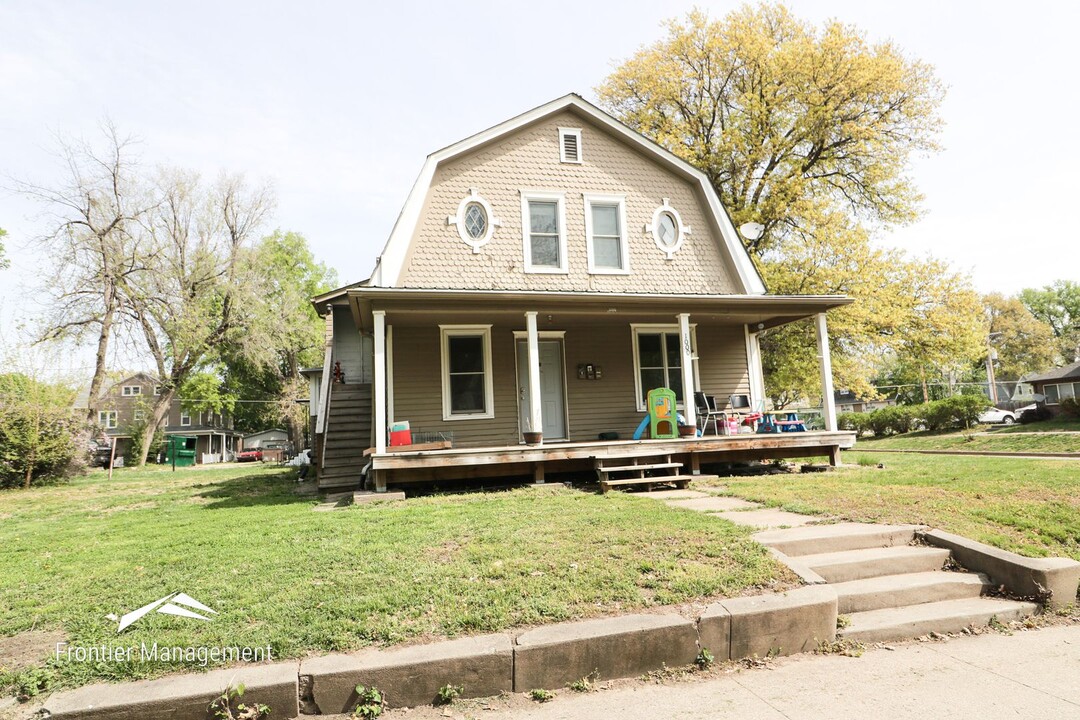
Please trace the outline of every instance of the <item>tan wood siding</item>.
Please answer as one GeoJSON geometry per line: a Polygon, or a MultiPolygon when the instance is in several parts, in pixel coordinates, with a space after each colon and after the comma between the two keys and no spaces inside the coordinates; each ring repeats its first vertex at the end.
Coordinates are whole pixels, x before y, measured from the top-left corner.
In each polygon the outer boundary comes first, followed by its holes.
{"type": "Polygon", "coordinates": [[[439,167],[424,199],[423,208],[398,285],[413,288],[446,288],[725,294],[741,292],[741,286],[698,187],[574,114],[562,113],[439,167]],[[563,192],[568,274],[525,273],[524,262],[521,191],[563,192]],[[631,273],[627,275],[588,274],[583,192],[625,196],[626,226],[631,273]],[[474,189],[491,204],[494,215],[500,222],[489,243],[476,252],[461,239],[457,226],[448,224],[447,217],[457,215],[460,202],[474,189]],[[644,229],[666,197],[691,232],[670,261],[644,229]],[[560,163],[558,127],[582,127],[582,163],[560,163]]]}
{"type": "MultiPolygon", "coordinates": [[[[408,420],[414,430],[452,432],[456,446],[516,444],[519,440],[517,390],[513,331],[524,328],[498,324],[492,327],[495,418],[486,419],[443,421],[440,334],[437,324],[430,327],[395,326],[393,333],[394,420],[408,420]]],[[[565,357],[569,440],[596,440],[600,432],[615,431],[623,439],[630,439],[644,414],[636,409],[632,333],[629,322],[576,324],[565,331],[565,357]],[[577,365],[590,363],[602,367],[603,377],[598,380],[578,380],[577,365]]],[[[699,324],[696,329],[702,390],[726,404],[728,395],[749,392],[743,327],[699,324]]]]}

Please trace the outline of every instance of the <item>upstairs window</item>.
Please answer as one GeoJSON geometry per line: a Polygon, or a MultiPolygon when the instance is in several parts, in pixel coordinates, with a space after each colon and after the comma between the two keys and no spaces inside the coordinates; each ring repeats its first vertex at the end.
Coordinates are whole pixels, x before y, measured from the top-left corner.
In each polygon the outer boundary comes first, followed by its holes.
{"type": "Polygon", "coordinates": [[[141,421],[145,419],[145,411],[141,409],[135,409],[133,412],[133,419],[137,422],[141,421]]]}
{"type": "Polygon", "coordinates": [[[105,429],[115,429],[117,426],[117,411],[111,410],[102,410],[98,412],[98,425],[105,429]]]}
{"type": "Polygon", "coordinates": [[[191,426],[191,414],[185,411],[181,411],[180,416],[180,426],[191,426]]]}
{"type": "Polygon", "coordinates": [[[567,273],[565,225],[565,216],[563,206],[563,195],[559,193],[550,193],[531,192],[522,194],[522,215],[525,271],[536,273],[567,273]]]}
{"type": "Polygon", "coordinates": [[[586,195],[584,197],[587,247],[588,251],[588,272],[596,274],[624,274],[629,272],[628,245],[625,229],[625,205],[624,198],[620,196],[586,195]]]}
{"type": "Polygon", "coordinates": [[[570,163],[579,164],[582,162],[581,129],[575,128],[559,128],[560,161],[564,163],[570,163]]]}
{"type": "Polygon", "coordinates": [[[142,390],[141,386],[135,385],[125,385],[122,389],[122,396],[138,396],[142,394],[142,390]]]}
{"type": "Polygon", "coordinates": [[[494,418],[493,405],[491,343],[490,326],[441,326],[441,337],[443,414],[445,420],[494,418]]]}

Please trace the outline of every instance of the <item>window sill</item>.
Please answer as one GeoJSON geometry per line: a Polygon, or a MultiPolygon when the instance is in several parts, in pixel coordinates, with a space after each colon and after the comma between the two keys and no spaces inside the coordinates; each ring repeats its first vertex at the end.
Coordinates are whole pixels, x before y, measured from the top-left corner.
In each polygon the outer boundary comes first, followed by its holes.
{"type": "Polygon", "coordinates": [[[617,275],[626,276],[631,274],[630,269],[617,269],[595,268],[590,268],[587,274],[594,275],[617,275]]]}
{"type": "Polygon", "coordinates": [[[524,272],[527,274],[555,274],[568,275],[570,270],[564,268],[526,267],[524,272]]]}
{"type": "Polygon", "coordinates": [[[494,413],[468,414],[449,414],[443,413],[443,421],[448,422],[470,420],[494,419],[494,413]]]}

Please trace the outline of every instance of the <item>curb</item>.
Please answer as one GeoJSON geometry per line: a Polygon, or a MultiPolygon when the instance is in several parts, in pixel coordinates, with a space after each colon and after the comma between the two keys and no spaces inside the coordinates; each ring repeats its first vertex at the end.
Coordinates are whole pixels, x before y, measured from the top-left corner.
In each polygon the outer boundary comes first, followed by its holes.
{"type": "Polygon", "coordinates": [[[667,667],[692,665],[701,649],[708,649],[717,660],[804,652],[836,637],[837,598],[833,588],[815,584],[776,594],[730,599],[712,605],[694,620],[671,614],[640,614],[571,622],[527,630],[515,636],[503,634],[472,637],[404,648],[323,656],[304,661],[209,672],[124,684],[98,684],[52,695],[43,705],[47,714],[65,720],[212,720],[207,707],[227,687],[245,684],[244,702],[269,704],[272,718],[293,718],[303,714],[350,712],[356,700],[356,685],[377,686],[384,694],[389,708],[430,704],[444,685],[462,686],[462,697],[481,697],[542,688],[555,689],[594,673],[605,680],[632,677],[667,667]]]}
{"type": "Polygon", "coordinates": [[[849,452],[889,453],[943,455],[976,456],[1026,458],[1044,458],[1073,459],[1080,460],[1080,453],[1022,452],[980,451],[948,450],[940,450],[926,449],[916,450],[894,449],[876,449],[860,448],[849,452]]]}

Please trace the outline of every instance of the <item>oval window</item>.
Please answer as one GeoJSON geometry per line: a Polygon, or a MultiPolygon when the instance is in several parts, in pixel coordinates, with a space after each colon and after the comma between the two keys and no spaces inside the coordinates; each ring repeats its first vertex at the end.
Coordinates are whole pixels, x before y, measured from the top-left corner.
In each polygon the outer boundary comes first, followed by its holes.
{"type": "Polygon", "coordinates": [[[467,204],[464,215],[464,224],[467,235],[474,240],[479,240],[483,239],[487,231],[488,223],[486,212],[481,204],[474,202],[467,204]]]}
{"type": "Polygon", "coordinates": [[[671,214],[667,212],[662,212],[658,220],[656,230],[658,243],[664,247],[672,247],[676,244],[678,237],[678,230],[676,221],[671,214]]]}

